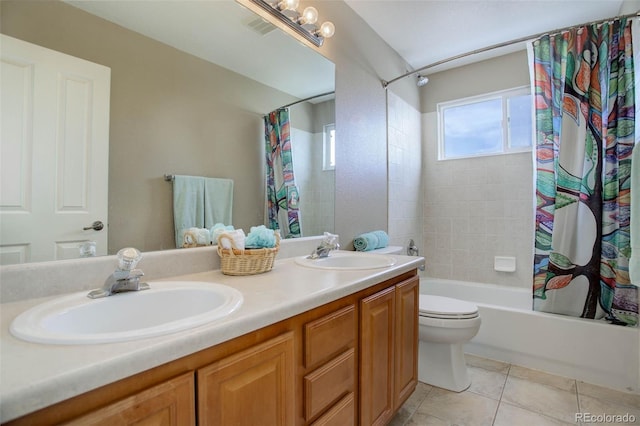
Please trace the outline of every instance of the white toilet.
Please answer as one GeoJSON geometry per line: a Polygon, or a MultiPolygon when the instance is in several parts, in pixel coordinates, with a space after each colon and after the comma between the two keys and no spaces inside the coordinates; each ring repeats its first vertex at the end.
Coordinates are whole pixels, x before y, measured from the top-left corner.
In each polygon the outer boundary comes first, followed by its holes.
{"type": "Polygon", "coordinates": [[[481,320],[479,316],[477,306],[468,302],[446,297],[420,294],[419,299],[419,353],[418,378],[422,382],[442,388],[457,392],[467,389],[471,383],[464,358],[463,345],[475,336],[480,328],[481,320]]]}
{"type": "MultiPolygon", "coordinates": [[[[471,383],[467,370],[463,349],[463,345],[470,340],[478,333],[481,322],[477,306],[466,301],[445,297],[420,294],[419,299],[419,346],[418,377],[419,381],[432,385],[457,392],[467,389],[471,383]]],[[[377,249],[370,252],[381,254],[405,254],[405,248],[397,246],[390,246],[382,249],[377,249]]]]}

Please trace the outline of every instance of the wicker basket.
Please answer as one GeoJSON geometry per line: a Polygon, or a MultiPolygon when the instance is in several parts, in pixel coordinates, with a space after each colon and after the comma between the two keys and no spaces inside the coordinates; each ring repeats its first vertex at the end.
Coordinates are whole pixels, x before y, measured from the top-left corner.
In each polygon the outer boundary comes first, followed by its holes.
{"type": "Polygon", "coordinates": [[[246,249],[242,250],[235,248],[232,238],[225,234],[221,234],[218,238],[217,252],[221,260],[221,270],[223,274],[241,276],[258,274],[270,271],[273,267],[275,258],[279,250],[280,236],[278,232],[275,232],[276,244],[274,248],[246,249]],[[232,249],[224,249],[220,243],[220,239],[226,236],[231,241],[232,249]]]}
{"type": "Polygon", "coordinates": [[[197,244],[198,236],[191,231],[187,230],[184,234],[183,237],[183,241],[182,248],[191,248],[202,247],[210,245],[210,244],[197,244]]]}

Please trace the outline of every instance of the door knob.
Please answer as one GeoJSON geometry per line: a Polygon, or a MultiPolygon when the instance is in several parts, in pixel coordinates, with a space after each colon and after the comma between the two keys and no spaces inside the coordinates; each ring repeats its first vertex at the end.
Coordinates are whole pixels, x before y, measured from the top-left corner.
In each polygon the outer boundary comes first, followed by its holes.
{"type": "Polygon", "coordinates": [[[104,226],[103,222],[99,221],[95,221],[90,225],[92,226],[84,227],[83,230],[89,230],[94,229],[92,230],[98,231],[102,230],[104,227],[104,226]]]}

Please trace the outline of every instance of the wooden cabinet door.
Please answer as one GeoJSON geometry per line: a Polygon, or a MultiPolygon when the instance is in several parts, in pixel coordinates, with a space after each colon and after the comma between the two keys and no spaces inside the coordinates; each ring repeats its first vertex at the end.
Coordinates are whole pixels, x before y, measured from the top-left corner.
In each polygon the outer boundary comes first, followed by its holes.
{"type": "Polygon", "coordinates": [[[360,352],[361,356],[360,375],[360,420],[362,425],[383,425],[389,421],[394,411],[393,397],[394,393],[394,384],[393,380],[394,370],[394,321],[396,304],[395,299],[395,287],[390,287],[361,300],[361,308],[360,352]]]}
{"type": "Polygon", "coordinates": [[[64,424],[77,426],[100,425],[108,426],[123,425],[150,426],[178,426],[195,425],[195,390],[193,373],[190,372],[112,404],[64,424]]]}
{"type": "Polygon", "coordinates": [[[293,425],[295,413],[294,376],[294,335],[292,331],[279,336],[213,363],[197,371],[198,387],[198,417],[200,425],[241,426],[268,425],[279,426],[293,425]]]}
{"type": "Polygon", "coordinates": [[[415,276],[401,283],[396,286],[395,349],[394,400],[394,410],[398,409],[414,391],[417,384],[418,327],[419,305],[419,278],[415,276]]]}

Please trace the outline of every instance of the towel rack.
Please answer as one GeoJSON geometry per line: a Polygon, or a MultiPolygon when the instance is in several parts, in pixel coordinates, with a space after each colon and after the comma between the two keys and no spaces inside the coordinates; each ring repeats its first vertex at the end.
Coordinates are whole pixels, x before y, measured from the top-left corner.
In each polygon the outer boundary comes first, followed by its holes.
{"type": "Polygon", "coordinates": [[[165,174],[164,176],[164,180],[168,182],[172,182],[174,179],[174,175],[169,174],[165,174]]]}

